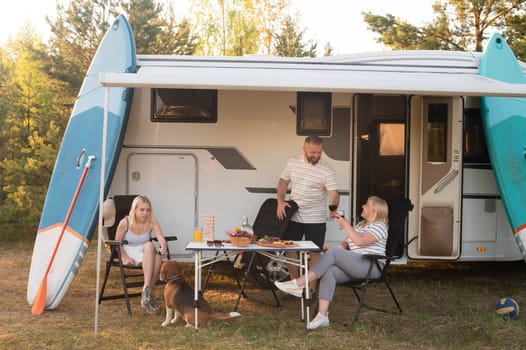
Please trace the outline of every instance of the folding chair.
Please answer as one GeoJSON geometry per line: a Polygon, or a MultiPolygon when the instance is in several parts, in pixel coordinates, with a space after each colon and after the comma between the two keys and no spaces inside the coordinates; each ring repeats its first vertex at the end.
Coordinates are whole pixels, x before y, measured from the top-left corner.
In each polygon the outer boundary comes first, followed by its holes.
{"type": "Polygon", "coordinates": [[[405,231],[405,225],[408,214],[414,207],[409,199],[397,199],[387,200],[389,211],[389,225],[388,238],[386,248],[386,255],[380,255],[366,254],[365,257],[370,260],[370,264],[367,276],[362,279],[355,279],[341,285],[353,288],[354,293],[358,300],[358,305],[353,322],[357,322],[362,307],[366,307],[377,311],[388,312],[386,309],[378,308],[365,304],[366,292],[370,283],[382,283],[387,287],[398,310],[398,313],[402,313],[402,309],[389,282],[389,268],[392,261],[403,256],[403,242],[402,238],[405,231]],[[375,265],[382,272],[378,278],[371,278],[371,274],[375,265]],[[385,264],[382,266],[379,260],[384,260],[385,264]]]}
{"type": "MultiPolygon", "coordinates": [[[[243,265],[242,274],[241,292],[238,297],[234,310],[236,310],[240,300],[241,295],[245,296],[244,291],[245,283],[247,279],[253,283],[257,288],[271,291],[274,298],[276,308],[281,306],[279,299],[275,292],[276,288],[274,284],[274,280],[281,280],[289,276],[285,264],[271,258],[253,252],[251,253],[242,253],[241,261],[243,265]]],[[[268,198],[262,204],[259,210],[253,225],[253,231],[258,237],[269,236],[277,237],[281,238],[285,232],[291,217],[298,207],[294,201],[288,201],[290,207],[286,207],[286,216],[282,221],[276,217],[277,205],[277,199],[273,198],[268,198]]]]}
{"type": "MultiPolygon", "coordinates": [[[[116,211],[115,216],[115,221],[113,226],[107,228],[107,237],[104,238],[103,242],[109,249],[109,257],[106,263],[106,270],[99,297],[99,304],[104,300],[120,299],[124,298],[127,306],[128,314],[132,316],[132,312],[129,298],[141,295],[144,282],[142,269],[142,265],[132,266],[123,264],[120,248],[120,244],[127,244],[127,241],[119,241],[115,240],[116,230],[119,223],[129,213],[133,201],[136,195],[115,195],[113,199],[116,211]],[[122,283],[123,293],[115,294],[105,294],[108,279],[112,268],[118,269],[122,283]],[[135,290],[140,287],[139,291],[135,290]]],[[[177,240],[176,236],[164,236],[167,241],[177,240]]],[[[168,249],[166,259],[172,258],[168,249]]],[[[162,284],[162,281],[157,281],[156,284],[162,284]]],[[[151,240],[155,240],[154,236],[151,240]]]]}
{"type": "MultiPolygon", "coordinates": [[[[260,238],[266,235],[281,238],[286,230],[291,217],[298,208],[297,204],[293,201],[288,201],[290,207],[286,207],[286,216],[282,221],[276,217],[277,203],[277,199],[273,198],[269,198],[264,201],[259,210],[253,225],[254,233],[260,238]]],[[[251,265],[248,273],[248,277],[258,288],[275,290],[276,288],[273,282],[287,277],[288,273],[285,268],[285,264],[281,263],[260,255],[256,255],[252,264],[248,264],[251,256],[243,256],[242,262],[247,266],[251,265]]]]}

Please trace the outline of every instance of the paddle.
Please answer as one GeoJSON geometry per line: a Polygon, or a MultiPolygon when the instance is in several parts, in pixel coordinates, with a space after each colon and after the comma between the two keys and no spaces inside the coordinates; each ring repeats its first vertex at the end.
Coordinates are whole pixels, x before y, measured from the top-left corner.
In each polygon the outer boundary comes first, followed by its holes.
{"type": "Polygon", "coordinates": [[[73,209],[74,207],[81,188],[83,184],[89,169],[91,165],[91,161],[96,158],[93,156],[89,156],[76,190],[73,198],[71,202],[65,219],[63,224],[56,244],[53,251],[52,255],[42,279],[34,299],[32,307],[32,313],[36,315],[40,315],[44,310],[46,302],[47,294],[47,277],[59,247],[61,241],[65,231],[73,209]]]}

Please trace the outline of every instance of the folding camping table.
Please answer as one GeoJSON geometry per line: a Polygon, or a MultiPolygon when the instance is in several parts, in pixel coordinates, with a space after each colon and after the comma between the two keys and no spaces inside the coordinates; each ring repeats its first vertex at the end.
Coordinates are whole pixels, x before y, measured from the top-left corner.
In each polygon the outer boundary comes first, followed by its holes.
{"type": "MultiPolygon", "coordinates": [[[[195,310],[195,329],[198,329],[198,298],[201,291],[202,268],[220,261],[226,261],[232,256],[241,252],[260,254],[272,259],[298,266],[302,275],[308,271],[308,252],[319,251],[319,247],[311,241],[295,241],[292,247],[283,246],[271,247],[258,245],[253,243],[245,247],[237,247],[229,243],[222,242],[221,245],[207,244],[207,242],[189,242],[185,249],[194,252],[195,260],[194,304],[195,310]],[[299,252],[299,259],[289,258],[284,255],[280,255],[272,254],[279,252],[299,252]],[[215,254],[205,256],[202,252],[210,252],[215,254]]],[[[310,318],[310,292],[308,279],[306,281],[304,296],[301,300],[301,318],[308,323],[310,318]]],[[[236,308],[244,289],[246,274],[244,274],[242,279],[241,288],[236,305],[236,308]]]]}

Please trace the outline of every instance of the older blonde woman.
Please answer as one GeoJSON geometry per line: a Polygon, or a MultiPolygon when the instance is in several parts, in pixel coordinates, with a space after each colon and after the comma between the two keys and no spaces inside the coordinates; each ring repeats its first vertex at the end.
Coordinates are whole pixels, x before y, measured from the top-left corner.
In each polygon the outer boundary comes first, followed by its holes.
{"type": "MultiPolygon", "coordinates": [[[[328,311],[329,305],[333,298],[336,285],[347,282],[354,278],[362,278],[366,276],[370,265],[369,260],[364,258],[362,254],[385,254],[386,245],[388,234],[388,206],[384,200],[372,195],[363,206],[361,215],[363,219],[354,228],[342,217],[337,216],[338,223],[346,232],[346,238],[338,248],[333,248],[324,253],[314,267],[305,275],[288,282],[274,282],[277,288],[287,293],[298,297],[302,297],[306,275],[310,282],[320,278],[319,293],[319,311],[312,321],[308,323],[307,329],[312,330],[329,325],[328,311]]],[[[380,277],[380,271],[376,267],[371,277],[380,277]]]]}
{"type": "Polygon", "coordinates": [[[164,254],[167,252],[167,243],[155,218],[150,200],[145,196],[139,195],[133,200],[129,215],[124,218],[120,221],[116,231],[116,240],[125,240],[129,243],[121,246],[121,253],[123,264],[128,265],[137,265],[142,264],[142,268],[144,276],[144,282],[141,301],[141,306],[145,308],[148,313],[157,315],[160,311],[153,298],[152,293],[152,288],[155,284],[159,275],[162,262],[161,256],[157,254],[156,249],[151,239],[153,233],[157,239],[160,245],[159,253],[164,254]]]}

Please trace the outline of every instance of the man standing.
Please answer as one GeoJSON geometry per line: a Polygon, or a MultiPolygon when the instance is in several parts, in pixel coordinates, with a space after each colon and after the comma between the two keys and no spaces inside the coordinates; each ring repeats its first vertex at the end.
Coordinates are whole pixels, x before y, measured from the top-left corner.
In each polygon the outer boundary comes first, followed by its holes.
{"type": "MultiPolygon", "coordinates": [[[[331,217],[335,216],[335,212],[339,202],[335,172],[331,166],[321,158],[323,150],[322,140],[317,136],[307,136],[303,146],[303,154],[294,157],[289,160],[279,180],[277,192],[277,217],[282,220],[285,216],[285,207],[291,206],[285,200],[286,195],[289,184],[291,185],[290,199],[294,200],[298,205],[298,209],[293,215],[283,238],[289,240],[301,240],[305,234],[305,240],[313,241],[322,250],[324,245],[326,229],[326,213],[330,204],[332,209],[330,213],[331,217]]],[[[311,255],[311,266],[315,265],[319,258],[321,253],[314,251],[311,255]]],[[[298,277],[298,269],[289,265],[289,272],[292,279],[298,277]]],[[[295,253],[287,253],[288,256],[293,257],[295,253]]]]}

